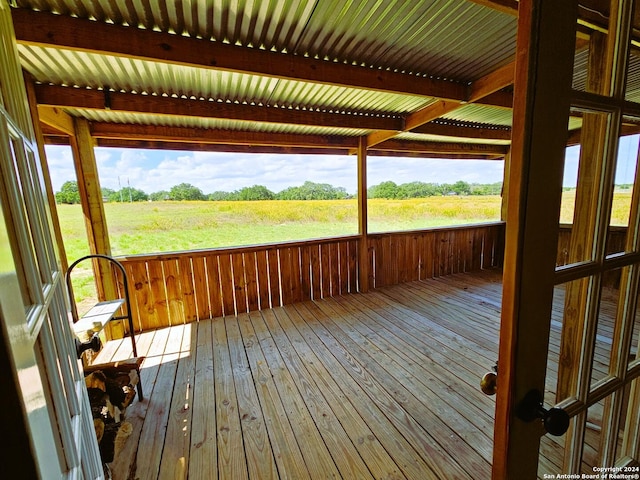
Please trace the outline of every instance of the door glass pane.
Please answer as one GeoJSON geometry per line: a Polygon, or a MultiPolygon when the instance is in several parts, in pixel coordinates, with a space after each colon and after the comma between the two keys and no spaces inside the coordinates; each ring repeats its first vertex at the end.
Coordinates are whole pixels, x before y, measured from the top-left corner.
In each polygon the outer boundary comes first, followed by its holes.
{"type": "Polygon", "coordinates": [[[563,460],[565,449],[564,437],[557,437],[546,435],[541,438],[538,468],[538,473],[537,477],[540,479],[549,478],[554,478],[559,472],[563,472],[563,460]]]}
{"type": "Polygon", "coordinates": [[[640,312],[638,308],[638,304],[640,301],[640,294],[636,300],[636,304],[634,312],[633,328],[633,332],[628,359],[629,366],[633,366],[635,362],[640,362],[639,350],[640,336],[640,312]]]}
{"type": "Polygon", "coordinates": [[[618,152],[614,182],[614,189],[610,215],[610,225],[608,231],[606,247],[606,254],[610,255],[627,251],[627,232],[632,211],[631,207],[634,188],[640,135],[635,134],[619,137],[618,152]]]}
{"type": "MultiPolygon", "coordinates": [[[[630,404],[631,393],[638,385],[638,380],[635,380],[624,387],[620,422],[618,432],[615,456],[616,462],[629,454],[624,447],[627,445],[627,439],[625,439],[625,435],[633,436],[634,427],[634,416],[637,412],[638,406],[630,404]]],[[[638,428],[636,424],[634,428],[638,428]]]]}
{"type": "Polygon", "coordinates": [[[585,92],[587,79],[587,71],[589,55],[589,44],[588,40],[577,40],[574,61],[572,89],[585,92]]]}
{"type": "Polygon", "coordinates": [[[614,327],[616,320],[616,315],[618,314],[620,294],[619,287],[622,273],[622,269],[614,269],[603,274],[602,281],[600,302],[597,320],[594,350],[594,356],[592,365],[591,386],[600,380],[607,378],[610,374],[611,356],[614,334],[614,327]]]}
{"type": "Polygon", "coordinates": [[[576,109],[572,109],[569,128],[571,132],[569,146],[565,153],[563,184],[560,217],[560,227],[557,266],[574,264],[593,260],[595,253],[596,214],[594,212],[598,205],[599,192],[602,187],[600,182],[606,145],[604,138],[610,118],[610,114],[576,109]],[[581,128],[575,128],[575,123],[579,118],[581,128]]]}
{"type": "Polygon", "coordinates": [[[602,467],[601,452],[602,422],[604,406],[605,401],[601,401],[588,408],[585,428],[585,432],[583,449],[581,467],[581,474],[588,475],[593,475],[598,473],[594,471],[594,467],[602,467]]]}
{"type": "Polygon", "coordinates": [[[591,278],[584,278],[558,285],[554,289],[553,306],[551,322],[550,340],[546,382],[545,403],[552,405],[567,399],[574,398],[585,399],[587,386],[580,380],[591,374],[586,369],[590,369],[591,363],[585,363],[582,356],[585,333],[589,323],[594,322],[590,319],[589,308],[592,298],[591,278]]]}
{"type": "MultiPolygon", "coordinates": [[[[629,50],[628,65],[628,72],[626,84],[625,97],[626,101],[639,102],[640,104],[640,75],[638,74],[640,71],[640,52],[633,44],[629,50]]],[[[634,11],[637,16],[638,10],[638,2],[634,0],[634,11]]]]}

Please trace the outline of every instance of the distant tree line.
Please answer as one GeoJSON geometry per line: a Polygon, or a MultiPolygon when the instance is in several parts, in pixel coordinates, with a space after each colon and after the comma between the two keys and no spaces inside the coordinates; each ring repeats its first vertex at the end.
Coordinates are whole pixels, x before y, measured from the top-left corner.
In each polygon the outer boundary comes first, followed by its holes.
{"type": "MultiPolygon", "coordinates": [[[[276,193],[261,185],[245,187],[232,192],[218,191],[205,195],[201,189],[188,183],[183,183],[173,186],[169,191],[160,191],[148,194],[143,191],[128,186],[117,190],[102,188],[103,200],[107,202],[130,202],[171,200],[176,201],[192,200],[229,201],[278,200],[333,200],[354,198],[342,187],[337,187],[327,184],[306,181],[303,185],[288,188],[276,193]]],[[[399,199],[420,198],[447,195],[497,195],[501,193],[502,183],[484,184],[469,183],[462,181],[451,184],[412,182],[399,185],[391,181],[386,181],[367,189],[368,198],[399,199]]],[[[69,204],[80,203],[79,187],[76,181],[66,181],[55,195],[57,203],[69,204]]]]}

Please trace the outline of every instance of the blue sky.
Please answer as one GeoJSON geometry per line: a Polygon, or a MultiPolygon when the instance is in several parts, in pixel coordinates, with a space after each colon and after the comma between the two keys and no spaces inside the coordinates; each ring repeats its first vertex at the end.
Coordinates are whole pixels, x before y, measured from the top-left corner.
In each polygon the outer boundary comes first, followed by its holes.
{"type": "MultiPolygon", "coordinates": [[[[350,193],[356,193],[357,172],[355,156],[284,155],[144,150],[110,148],[95,148],[101,186],[117,190],[128,185],[150,193],[161,190],[169,190],[172,186],[185,182],[200,188],[205,194],[217,191],[234,191],[246,186],[263,185],[276,193],[288,187],[301,185],[306,181],[330,184],[335,187],[343,187],[350,193]]],[[[368,157],[368,184],[374,185],[387,180],[392,180],[399,184],[415,181],[439,183],[452,183],[461,180],[471,183],[492,183],[502,181],[504,161],[463,160],[445,160],[410,158],[368,157]]],[[[76,180],[70,148],[48,145],[46,149],[54,191],[58,191],[64,181],[76,180]]]]}
{"type": "MultiPolygon", "coordinates": [[[[122,149],[118,148],[96,148],[96,158],[102,187],[117,190],[128,185],[149,193],[168,189],[180,183],[189,183],[199,188],[206,194],[216,191],[233,191],[247,186],[262,185],[276,193],[290,186],[298,186],[307,181],[330,184],[335,187],[343,187],[350,193],[356,193],[356,156],[281,155],[122,149]]],[[[431,183],[452,183],[461,180],[471,183],[493,183],[503,181],[504,161],[470,160],[445,160],[370,156],[368,160],[368,185],[372,186],[389,179],[399,184],[415,181],[431,183]]],[[[64,182],[76,179],[69,147],[48,145],[46,149],[54,191],[58,191],[64,182]]],[[[619,148],[620,160],[616,175],[616,184],[632,183],[635,170],[635,156],[638,150],[638,135],[622,138],[619,148]]],[[[565,186],[575,186],[579,154],[578,147],[569,147],[565,162],[565,186]]]]}

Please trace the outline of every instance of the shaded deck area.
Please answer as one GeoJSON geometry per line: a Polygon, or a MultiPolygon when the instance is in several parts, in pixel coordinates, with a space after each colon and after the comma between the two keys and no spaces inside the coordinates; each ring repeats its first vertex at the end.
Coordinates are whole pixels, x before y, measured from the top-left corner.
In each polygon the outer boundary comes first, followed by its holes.
{"type": "MultiPolygon", "coordinates": [[[[380,288],[366,294],[354,294],[297,303],[260,311],[196,322],[145,332],[138,336],[139,354],[146,356],[141,373],[146,400],[133,402],[125,414],[134,432],[110,466],[115,480],[126,478],[152,479],[181,478],[259,479],[278,478],[339,478],[490,479],[495,398],[480,393],[479,380],[496,362],[501,298],[501,271],[487,270],[380,288]]],[[[553,438],[544,437],[540,474],[560,472],[562,449],[553,438]]],[[[127,339],[109,342],[97,358],[101,362],[127,358],[131,350],[127,339]]]]}

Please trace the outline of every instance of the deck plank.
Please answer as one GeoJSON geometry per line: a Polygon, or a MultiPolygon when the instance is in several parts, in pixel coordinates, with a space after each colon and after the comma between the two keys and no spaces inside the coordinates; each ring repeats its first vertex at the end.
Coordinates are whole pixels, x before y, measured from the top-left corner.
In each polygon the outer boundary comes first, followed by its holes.
{"type": "Polygon", "coordinates": [[[197,323],[197,336],[191,426],[191,443],[188,470],[190,478],[218,478],[211,466],[217,466],[217,445],[215,405],[214,372],[212,336],[212,323],[207,321],[197,323]]]}
{"type": "Polygon", "coordinates": [[[298,331],[294,328],[286,328],[290,325],[287,313],[281,309],[260,312],[284,361],[300,387],[301,382],[307,385],[315,385],[322,394],[328,408],[322,409],[323,423],[335,422],[343,427],[355,448],[356,452],[360,455],[369,470],[375,478],[401,479],[406,478],[397,468],[393,460],[376,437],[366,422],[352,406],[343,391],[298,331]]]}
{"type": "MultiPolygon", "coordinates": [[[[330,300],[320,305],[331,318],[339,318],[347,322],[351,331],[346,333],[358,344],[363,352],[375,358],[391,377],[401,383],[417,401],[417,409],[429,411],[442,419],[445,427],[439,433],[452,432],[453,436],[459,436],[470,445],[487,461],[492,461],[492,446],[491,435],[485,434],[491,431],[491,416],[477,407],[475,398],[464,395],[449,382],[445,382],[432,369],[424,368],[420,352],[413,352],[405,343],[401,341],[389,330],[381,330],[379,325],[370,324],[367,318],[358,311],[348,309],[349,302],[330,300]],[[462,416],[457,412],[469,412],[469,415],[462,416]]],[[[480,467],[486,470],[489,465],[485,463],[480,467]]],[[[337,321],[336,328],[343,328],[337,321]]]]}
{"type": "MultiPolygon", "coordinates": [[[[325,400],[320,389],[310,377],[306,370],[295,369],[290,371],[271,333],[265,323],[261,314],[253,312],[250,317],[255,337],[261,347],[264,357],[262,366],[272,372],[274,384],[287,386],[280,395],[291,393],[297,390],[300,397],[298,402],[303,402],[304,408],[308,409],[313,421],[343,478],[357,478],[362,479],[373,478],[360,456],[354,452],[354,447],[342,425],[331,415],[327,414],[331,407],[325,400]]],[[[301,404],[296,408],[302,408],[301,404]]]]}
{"type": "MultiPolygon", "coordinates": [[[[209,319],[137,335],[139,353],[146,357],[140,370],[146,399],[132,404],[125,413],[135,430],[111,468],[114,480],[182,478],[199,479],[312,479],[317,478],[372,479],[463,479],[490,478],[495,400],[479,392],[480,377],[496,363],[502,288],[499,270],[466,274],[455,274],[375,289],[368,293],[310,300],[275,308],[209,319]]],[[[545,404],[554,401],[563,301],[562,290],[555,294],[545,404]]],[[[539,475],[562,472],[563,440],[547,436],[542,438],[539,475]]],[[[602,406],[589,408],[589,420],[594,426],[587,429],[584,461],[594,461],[602,406]]],[[[97,358],[104,362],[127,358],[131,353],[131,343],[126,339],[109,342],[97,358]]],[[[599,328],[594,365],[597,374],[603,374],[610,326],[599,328]]],[[[440,274],[457,266],[444,264],[436,266],[440,274]]],[[[613,314],[613,308],[602,307],[603,319],[613,314]]]]}
{"type": "Polygon", "coordinates": [[[169,413],[167,420],[166,435],[161,460],[159,478],[187,479],[188,474],[189,455],[191,442],[192,406],[193,390],[194,386],[195,360],[191,352],[191,346],[197,344],[197,330],[192,322],[183,326],[183,334],[177,361],[177,365],[169,413]]]}
{"type": "MultiPolygon", "coordinates": [[[[307,310],[303,314],[309,326],[334,357],[330,360],[335,366],[340,365],[365,393],[369,398],[387,417],[394,426],[405,438],[434,473],[436,478],[473,478],[462,467],[459,462],[455,462],[447,449],[434,440],[429,433],[430,428],[444,427],[441,423],[437,426],[430,424],[430,420],[437,420],[436,416],[421,416],[419,421],[407,409],[413,409],[412,399],[400,382],[394,383],[388,390],[382,382],[388,381],[392,382],[392,376],[378,367],[375,362],[370,362],[353,342],[349,342],[345,336],[340,336],[339,342],[323,321],[328,319],[322,317],[314,304],[305,303],[294,305],[298,311],[307,310]],[[420,420],[424,421],[428,425],[421,425],[420,420]],[[389,389],[395,394],[390,396],[389,389]],[[359,357],[360,352],[363,356],[359,357]]],[[[453,455],[457,453],[454,448],[453,455]]]]}
{"type": "MultiPolygon", "coordinates": [[[[250,478],[261,478],[268,479],[277,478],[276,468],[262,410],[247,357],[248,349],[243,343],[238,324],[238,318],[226,317],[225,324],[238,405],[238,409],[244,442],[247,461],[247,466],[250,478]]],[[[247,314],[242,314],[239,318],[245,318],[247,314]]]]}
{"type": "Polygon", "coordinates": [[[279,471],[291,472],[290,477],[319,478],[326,474],[332,476],[338,472],[322,441],[303,401],[299,396],[297,389],[282,372],[269,367],[260,344],[257,339],[250,316],[242,316],[239,320],[252,369],[261,395],[260,399],[266,414],[275,457],[283,461],[279,467],[279,471]],[[304,444],[298,443],[300,438],[306,439],[304,444]]]}
{"type": "Polygon", "coordinates": [[[145,445],[145,449],[138,449],[136,468],[136,478],[143,480],[157,478],[157,472],[159,471],[166,438],[168,420],[173,389],[184,329],[182,324],[169,329],[168,336],[162,356],[158,359],[159,363],[157,375],[152,394],[149,399],[145,420],[140,436],[139,443],[145,445]]]}
{"type": "Polygon", "coordinates": [[[238,412],[238,406],[225,325],[223,318],[217,318],[212,323],[214,362],[214,374],[215,408],[217,431],[217,443],[218,449],[217,458],[218,464],[209,466],[217,469],[219,478],[238,479],[249,479],[242,435],[242,429],[238,412]]]}
{"type": "Polygon", "coordinates": [[[296,304],[285,308],[306,341],[314,350],[327,369],[339,382],[352,404],[365,419],[383,445],[389,450],[393,448],[394,460],[407,476],[413,478],[438,478],[437,473],[433,471],[430,464],[417,450],[424,445],[421,438],[416,446],[404,436],[419,438],[419,427],[399,406],[393,399],[377,387],[375,380],[345,351],[338,346],[326,335],[318,336],[322,332],[315,323],[316,319],[305,309],[296,304]],[[399,422],[394,422],[389,416],[390,412],[398,417],[399,422]],[[341,351],[335,357],[333,348],[337,348],[341,351]],[[387,433],[394,432],[394,436],[387,433]],[[399,443],[403,448],[398,448],[399,443]]]}

